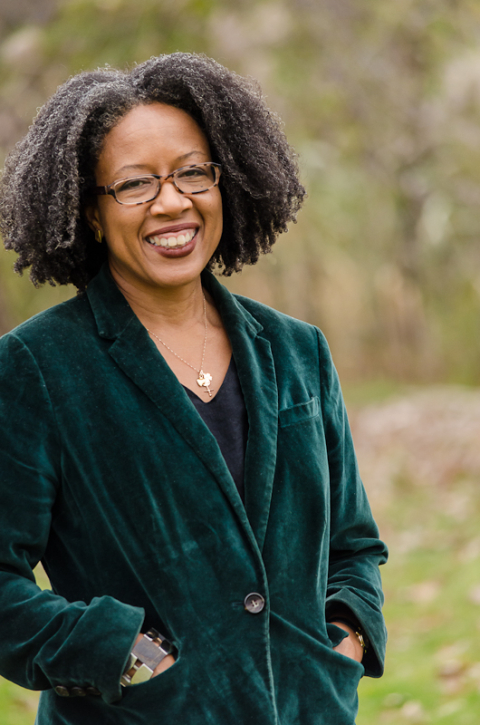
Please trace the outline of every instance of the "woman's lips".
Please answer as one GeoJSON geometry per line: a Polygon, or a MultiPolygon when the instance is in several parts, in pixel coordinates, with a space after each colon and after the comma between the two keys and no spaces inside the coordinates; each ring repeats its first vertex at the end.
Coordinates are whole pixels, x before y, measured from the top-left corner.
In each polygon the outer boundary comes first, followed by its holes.
{"type": "Polygon", "coordinates": [[[196,245],[198,228],[189,228],[177,233],[169,232],[167,234],[155,235],[146,238],[148,245],[157,253],[166,257],[182,257],[191,253],[196,245]]]}
{"type": "Polygon", "coordinates": [[[183,247],[193,239],[198,230],[194,228],[188,228],[177,231],[168,231],[147,237],[147,242],[153,246],[172,249],[183,247]]]}

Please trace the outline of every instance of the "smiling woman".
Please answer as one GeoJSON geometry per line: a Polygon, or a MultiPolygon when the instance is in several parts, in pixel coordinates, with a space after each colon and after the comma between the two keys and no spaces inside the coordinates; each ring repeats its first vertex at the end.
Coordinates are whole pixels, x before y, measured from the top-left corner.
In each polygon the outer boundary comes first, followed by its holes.
{"type": "MultiPolygon", "coordinates": [[[[109,269],[114,280],[136,314],[157,342],[160,350],[180,381],[187,387],[195,391],[195,381],[181,356],[190,357],[192,349],[200,349],[204,333],[203,294],[200,276],[214,254],[221,239],[223,222],[221,193],[219,189],[220,165],[211,166],[211,156],[208,141],[196,122],[183,110],[161,103],[135,106],[106,136],[96,166],[97,200],[88,202],[84,211],[90,227],[108,240],[109,269]],[[177,354],[161,340],[160,333],[168,338],[182,355],[177,354]],[[105,189],[114,190],[113,196],[104,193],[105,189]],[[136,174],[130,178],[121,178],[128,173],[136,174]],[[193,164],[178,168],[188,160],[193,164]],[[171,304],[175,304],[175,314],[171,312],[171,304]],[[151,176],[138,177],[143,173],[151,176]]],[[[211,299],[208,295],[208,315],[211,327],[208,357],[218,389],[229,367],[231,351],[229,340],[211,299]]]]}
{"type": "Polygon", "coordinates": [[[160,103],[136,106],[107,135],[96,166],[96,182],[105,186],[113,184],[116,196],[98,196],[98,202],[87,205],[86,216],[93,230],[99,229],[108,241],[110,269],[116,282],[128,299],[130,286],[138,293],[142,288],[150,295],[152,286],[157,290],[200,283],[200,274],[208,264],[218,246],[222,233],[222,201],[217,178],[208,166],[187,166],[175,181],[175,172],[187,160],[193,165],[212,161],[207,139],[193,119],[185,111],[160,103]],[[155,194],[136,177],[142,173],[164,178],[155,194]],[[127,174],[136,174],[132,179],[121,178],[127,174]],[[136,197],[143,194],[140,204],[136,197]],[[196,188],[202,182],[204,188],[196,188]]]}
{"type": "Polygon", "coordinates": [[[165,712],[170,722],[195,725],[253,722],[277,725],[353,725],[357,708],[357,685],[361,675],[381,676],[385,646],[379,566],[386,558],[358,473],[338,379],[321,331],[227,291],[211,273],[218,266],[227,275],[257,261],[296,214],[304,197],[294,154],[255,85],[202,56],[175,54],[154,58],[126,73],[107,69],[78,75],[62,86],[40,112],[29,132],[8,158],[0,187],[0,225],[7,248],[18,251],[17,271],[30,267],[32,282],[75,283],[78,297],[29,320],[0,340],[0,609],[0,673],[25,687],[42,690],[37,725],[146,725],[165,712]],[[43,592],[35,585],[32,569],[42,560],[53,590],[43,592]]]}

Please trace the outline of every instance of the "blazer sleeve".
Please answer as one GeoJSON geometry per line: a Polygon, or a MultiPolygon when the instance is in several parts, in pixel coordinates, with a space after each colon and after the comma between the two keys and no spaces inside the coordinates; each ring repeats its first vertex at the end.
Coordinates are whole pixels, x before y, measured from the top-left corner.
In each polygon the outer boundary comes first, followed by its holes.
{"type": "Polygon", "coordinates": [[[144,611],[106,596],[96,598],[87,604],[81,601],[70,602],[49,590],[43,591],[36,585],[33,570],[44,554],[48,542],[54,505],[60,480],[61,444],[48,391],[34,357],[20,339],[11,333],[0,339],[0,675],[28,689],[47,689],[59,685],[97,688],[108,703],[121,698],[119,680],[144,619],[144,611]]]}
{"type": "Polygon", "coordinates": [[[382,613],[383,597],[379,565],[386,562],[388,553],[385,544],[379,539],[379,535],[359,473],[352,439],[339,381],[326,341],[322,334],[318,331],[323,414],[329,465],[331,514],[330,527],[330,552],[326,608],[326,615],[345,607],[352,612],[361,625],[370,642],[370,647],[363,659],[366,675],[379,678],[383,672],[387,635],[382,613]]]}

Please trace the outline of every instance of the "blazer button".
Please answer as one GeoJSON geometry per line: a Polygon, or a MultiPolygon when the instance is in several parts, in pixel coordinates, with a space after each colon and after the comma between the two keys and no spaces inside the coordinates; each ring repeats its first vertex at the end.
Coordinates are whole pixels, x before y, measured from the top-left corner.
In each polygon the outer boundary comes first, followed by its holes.
{"type": "Polygon", "coordinates": [[[70,689],[70,695],[73,697],[83,697],[87,695],[85,688],[75,686],[71,688],[70,689]]]}
{"type": "Polygon", "coordinates": [[[247,611],[252,614],[258,614],[264,610],[265,604],[265,600],[263,596],[258,593],[254,592],[247,595],[244,600],[244,606],[247,611]]]}
{"type": "Polygon", "coordinates": [[[100,691],[97,688],[90,686],[86,688],[86,693],[87,695],[97,697],[101,695],[100,691]]]}
{"type": "Polygon", "coordinates": [[[70,693],[67,687],[60,685],[54,688],[55,691],[59,696],[64,697],[69,697],[70,693]]]}

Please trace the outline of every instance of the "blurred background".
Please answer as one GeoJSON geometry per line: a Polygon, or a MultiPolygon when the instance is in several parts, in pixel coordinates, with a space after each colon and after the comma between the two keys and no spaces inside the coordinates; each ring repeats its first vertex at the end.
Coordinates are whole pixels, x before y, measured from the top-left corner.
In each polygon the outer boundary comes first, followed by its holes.
{"type": "MultiPolygon", "coordinates": [[[[107,64],[123,67],[175,50],[203,52],[241,74],[257,77],[272,109],[282,117],[288,138],[296,149],[309,196],[297,222],[260,263],[225,281],[228,287],[321,327],[328,339],[344,388],[362,473],[382,535],[391,548],[391,561],[383,572],[387,601],[385,612],[390,633],[386,675],[380,681],[361,681],[358,725],[415,723],[476,724],[480,721],[480,528],[480,243],[480,4],[474,0],[132,0],[0,0],[0,161],[26,131],[38,108],[69,75],[107,64]]],[[[0,335],[33,314],[74,294],[72,288],[34,288],[27,278],[12,274],[14,255],[1,250],[0,257],[0,335]]],[[[36,696],[0,679],[0,725],[33,725],[36,696]]],[[[48,585],[40,571],[39,583],[48,585]]]]}

